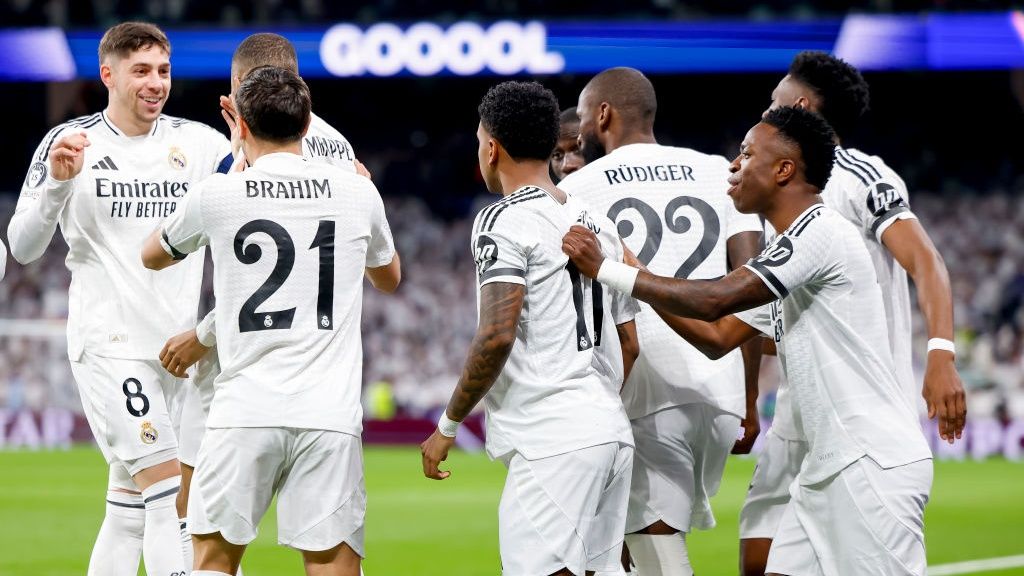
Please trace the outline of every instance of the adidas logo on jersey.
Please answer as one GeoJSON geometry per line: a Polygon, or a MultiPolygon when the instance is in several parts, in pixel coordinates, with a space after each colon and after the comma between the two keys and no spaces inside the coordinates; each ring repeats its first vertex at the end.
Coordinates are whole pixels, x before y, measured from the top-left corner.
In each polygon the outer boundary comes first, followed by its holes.
{"type": "Polygon", "coordinates": [[[97,170],[118,170],[118,168],[113,162],[109,156],[105,156],[104,158],[92,166],[92,169],[97,170]]]}

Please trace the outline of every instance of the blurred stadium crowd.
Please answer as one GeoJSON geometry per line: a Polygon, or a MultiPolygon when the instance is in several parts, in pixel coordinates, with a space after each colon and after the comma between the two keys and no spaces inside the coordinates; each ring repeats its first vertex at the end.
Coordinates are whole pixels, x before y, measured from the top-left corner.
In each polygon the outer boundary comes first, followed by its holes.
{"type": "MultiPolygon", "coordinates": [[[[399,415],[424,416],[445,403],[459,372],[476,324],[474,273],[468,240],[473,216],[445,221],[433,215],[428,205],[417,197],[387,197],[387,209],[404,266],[404,279],[397,299],[366,290],[363,322],[364,328],[365,384],[383,381],[391,384],[399,415]]],[[[1024,418],[1024,204],[1017,199],[1022,191],[997,190],[983,195],[948,195],[917,190],[910,200],[947,262],[954,291],[961,376],[968,391],[972,418],[1024,418]]],[[[11,410],[57,406],[78,410],[78,397],[67,366],[62,320],[66,314],[69,274],[63,265],[64,241],[58,238],[40,261],[24,267],[14,264],[8,267],[8,276],[0,285],[0,321],[49,319],[51,328],[34,321],[31,335],[0,335],[0,406],[11,410]]],[[[770,417],[777,370],[768,359],[762,380],[763,411],[770,417]]],[[[14,207],[9,196],[0,202],[0,225],[4,230],[14,207]]],[[[926,349],[920,316],[915,317],[916,351],[926,349]]],[[[494,198],[479,197],[476,203],[481,206],[494,198]]],[[[916,368],[923,369],[923,358],[917,358],[916,368]]],[[[210,285],[206,285],[207,300],[212,295],[210,285]]]]}

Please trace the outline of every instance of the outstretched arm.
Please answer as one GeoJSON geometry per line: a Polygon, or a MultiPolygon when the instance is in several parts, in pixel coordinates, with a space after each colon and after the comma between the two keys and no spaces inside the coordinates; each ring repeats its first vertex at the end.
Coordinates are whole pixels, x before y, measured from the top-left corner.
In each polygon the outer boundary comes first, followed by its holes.
{"type": "MultiPolygon", "coordinates": [[[[749,309],[779,299],[759,276],[744,267],[736,270],[719,280],[686,280],[657,276],[645,271],[638,271],[630,293],[634,298],[647,302],[659,310],[675,315],[711,321],[732,313],[749,309]]],[[[590,230],[578,225],[572,227],[563,239],[563,250],[572,260],[583,274],[591,278],[596,278],[605,260],[598,239],[590,230]]],[[[622,288],[614,282],[600,277],[598,280],[613,288],[622,288]]],[[[625,268],[624,264],[608,262],[609,266],[625,268]]]]}
{"type": "MultiPolygon", "coordinates": [[[[951,289],[947,270],[942,258],[924,229],[916,219],[902,219],[893,223],[882,233],[882,242],[913,280],[917,291],[920,310],[926,321],[929,337],[953,341],[953,310],[951,289]]],[[[966,415],[966,401],[961,381],[955,366],[953,353],[945,350],[933,350],[928,353],[922,394],[927,404],[929,418],[938,418],[940,436],[951,443],[962,436],[966,415]]]]}
{"type": "MultiPolygon", "coordinates": [[[[445,418],[456,423],[463,421],[480,400],[484,397],[500,374],[515,343],[517,327],[525,295],[525,285],[501,282],[493,282],[483,286],[480,291],[480,321],[459,381],[446,408],[445,418]]],[[[447,436],[438,429],[421,445],[423,470],[426,477],[440,480],[448,477],[451,472],[438,470],[439,464],[447,458],[448,451],[454,442],[454,434],[447,436]]]]}

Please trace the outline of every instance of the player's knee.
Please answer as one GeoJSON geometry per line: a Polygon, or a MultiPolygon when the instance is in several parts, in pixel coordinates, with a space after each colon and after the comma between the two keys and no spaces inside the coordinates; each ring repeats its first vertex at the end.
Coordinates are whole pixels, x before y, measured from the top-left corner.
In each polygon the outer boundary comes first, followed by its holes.
{"type": "Polygon", "coordinates": [[[303,550],[302,553],[307,575],[312,576],[328,575],[335,576],[360,576],[361,557],[348,543],[343,542],[331,549],[320,551],[311,551],[303,550]]]}

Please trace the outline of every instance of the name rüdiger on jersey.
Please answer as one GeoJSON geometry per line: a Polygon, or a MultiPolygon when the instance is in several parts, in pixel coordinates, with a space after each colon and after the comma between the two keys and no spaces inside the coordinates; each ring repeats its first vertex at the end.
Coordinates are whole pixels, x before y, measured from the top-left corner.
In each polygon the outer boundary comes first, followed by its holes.
{"type": "Polygon", "coordinates": [[[613,169],[603,170],[609,185],[637,182],[659,182],[688,180],[694,182],[693,167],[686,165],[679,164],[632,166],[623,165],[613,169]]]}

